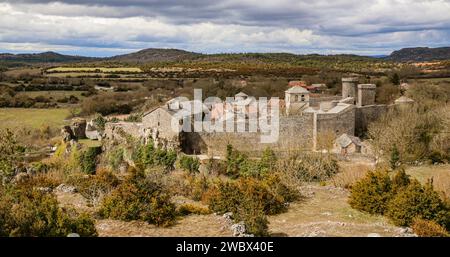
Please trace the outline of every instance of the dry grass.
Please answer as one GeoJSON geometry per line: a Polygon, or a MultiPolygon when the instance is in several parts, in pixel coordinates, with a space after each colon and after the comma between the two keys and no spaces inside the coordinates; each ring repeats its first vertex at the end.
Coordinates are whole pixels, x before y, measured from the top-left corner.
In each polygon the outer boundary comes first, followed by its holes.
{"type": "Polygon", "coordinates": [[[364,237],[371,233],[376,233],[382,236],[396,236],[399,232],[398,228],[390,224],[386,217],[367,214],[351,208],[347,201],[349,191],[339,188],[328,186],[306,185],[302,191],[306,195],[310,196],[300,202],[291,203],[287,212],[274,216],[268,216],[270,233],[275,236],[362,236],[364,237]]]}
{"type": "Polygon", "coordinates": [[[446,197],[450,198],[450,164],[446,164],[442,165],[428,165],[418,166],[406,167],[406,173],[417,179],[422,183],[426,183],[429,179],[433,179],[433,183],[435,190],[443,193],[446,197]]]}
{"type": "Polygon", "coordinates": [[[343,164],[340,164],[341,170],[341,172],[337,174],[331,179],[331,183],[336,187],[345,188],[349,188],[356,182],[364,177],[368,171],[373,169],[372,165],[361,163],[347,163],[343,164]]]}
{"type": "Polygon", "coordinates": [[[192,214],[179,219],[174,226],[166,227],[159,227],[140,221],[134,221],[128,222],[113,220],[98,220],[96,223],[96,228],[100,237],[115,237],[120,236],[135,237],[139,236],[150,237],[160,236],[167,237],[209,237],[232,236],[231,230],[228,227],[225,220],[220,216],[212,214],[206,215],[200,215],[192,214]]]}
{"type": "Polygon", "coordinates": [[[139,73],[143,71],[139,68],[135,67],[120,67],[116,68],[98,67],[58,67],[56,68],[48,69],[47,72],[95,72],[99,71],[104,73],[111,72],[118,72],[118,73],[122,72],[126,72],[139,73]]]}
{"type": "Polygon", "coordinates": [[[446,197],[450,199],[450,170],[447,171],[449,172],[437,174],[434,178],[433,183],[433,184],[436,190],[443,193],[446,197]]]}
{"type": "Polygon", "coordinates": [[[37,68],[18,68],[16,69],[11,69],[5,72],[5,76],[6,75],[10,77],[17,78],[20,76],[24,75],[39,76],[41,73],[41,69],[37,68]]]}

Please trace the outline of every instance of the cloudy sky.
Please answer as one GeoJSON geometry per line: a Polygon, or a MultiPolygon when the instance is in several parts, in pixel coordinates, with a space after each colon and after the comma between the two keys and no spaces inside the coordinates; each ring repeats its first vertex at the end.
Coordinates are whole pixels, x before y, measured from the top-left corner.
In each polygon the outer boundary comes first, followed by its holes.
{"type": "Polygon", "coordinates": [[[450,0],[275,0],[131,0],[127,1],[115,0],[63,0],[59,1],[37,0],[0,0],[0,52],[40,52],[49,50],[69,54],[96,56],[107,56],[135,51],[140,49],[153,47],[164,48],[176,48],[205,53],[236,52],[278,52],[336,54],[341,53],[351,53],[365,55],[389,54],[393,50],[405,47],[422,46],[436,47],[441,46],[450,46],[450,0]]]}

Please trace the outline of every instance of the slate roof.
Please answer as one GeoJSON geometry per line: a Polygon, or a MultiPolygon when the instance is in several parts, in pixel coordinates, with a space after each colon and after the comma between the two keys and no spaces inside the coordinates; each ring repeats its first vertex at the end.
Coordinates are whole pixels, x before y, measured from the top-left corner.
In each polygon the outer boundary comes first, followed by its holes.
{"type": "Polygon", "coordinates": [[[344,133],[339,137],[336,140],[337,143],[343,148],[349,147],[348,146],[353,143],[358,146],[361,146],[361,140],[357,137],[349,135],[344,133]]]}
{"type": "Polygon", "coordinates": [[[300,86],[295,86],[290,88],[285,92],[289,93],[293,93],[297,94],[302,93],[309,93],[309,91],[304,88],[300,86]]]}

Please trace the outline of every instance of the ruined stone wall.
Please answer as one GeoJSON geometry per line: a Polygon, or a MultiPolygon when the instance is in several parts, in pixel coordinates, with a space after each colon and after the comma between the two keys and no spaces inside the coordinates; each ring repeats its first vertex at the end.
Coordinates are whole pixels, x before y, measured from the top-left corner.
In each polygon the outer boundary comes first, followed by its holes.
{"type": "Polygon", "coordinates": [[[261,133],[228,133],[224,132],[208,133],[204,132],[200,133],[185,133],[183,137],[183,145],[189,145],[197,151],[195,152],[204,154],[224,156],[226,152],[226,148],[227,144],[231,144],[237,150],[244,152],[250,156],[258,156],[268,147],[277,152],[286,153],[295,150],[312,150],[313,115],[305,112],[303,115],[289,116],[280,116],[279,140],[275,143],[266,144],[261,142],[261,133]]]}
{"type": "Polygon", "coordinates": [[[104,139],[110,141],[126,142],[127,138],[125,137],[130,136],[137,139],[143,138],[142,137],[143,133],[143,125],[142,123],[130,122],[120,122],[116,123],[105,123],[104,139]]]}
{"type": "Polygon", "coordinates": [[[355,135],[360,136],[362,136],[367,130],[368,125],[372,122],[376,121],[380,116],[387,112],[389,107],[386,105],[370,105],[368,106],[357,107],[356,110],[355,131],[355,135]]]}

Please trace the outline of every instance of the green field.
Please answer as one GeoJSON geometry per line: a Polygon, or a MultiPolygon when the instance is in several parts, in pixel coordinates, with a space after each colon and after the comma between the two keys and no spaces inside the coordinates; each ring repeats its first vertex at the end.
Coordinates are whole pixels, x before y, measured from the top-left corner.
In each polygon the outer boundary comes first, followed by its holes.
{"type": "Polygon", "coordinates": [[[99,67],[58,67],[56,68],[52,68],[47,70],[47,72],[99,72],[106,73],[110,72],[117,73],[123,72],[130,73],[139,73],[143,71],[139,68],[135,67],[119,67],[115,68],[99,67]]]}
{"type": "Polygon", "coordinates": [[[78,142],[82,145],[86,147],[97,147],[101,146],[101,142],[97,140],[84,139],[80,139],[78,142]]]}
{"type": "Polygon", "coordinates": [[[72,95],[80,99],[84,97],[81,94],[86,91],[21,91],[23,92],[18,92],[18,95],[25,95],[33,98],[39,96],[44,96],[49,98],[51,97],[55,99],[61,99],[59,98],[69,97],[72,95]]]}
{"type": "Polygon", "coordinates": [[[47,126],[54,127],[61,126],[67,123],[65,120],[69,115],[70,113],[68,109],[44,109],[22,108],[0,108],[0,128],[8,128],[12,129],[21,128],[40,128],[44,125],[49,125],[47,126]]]}

